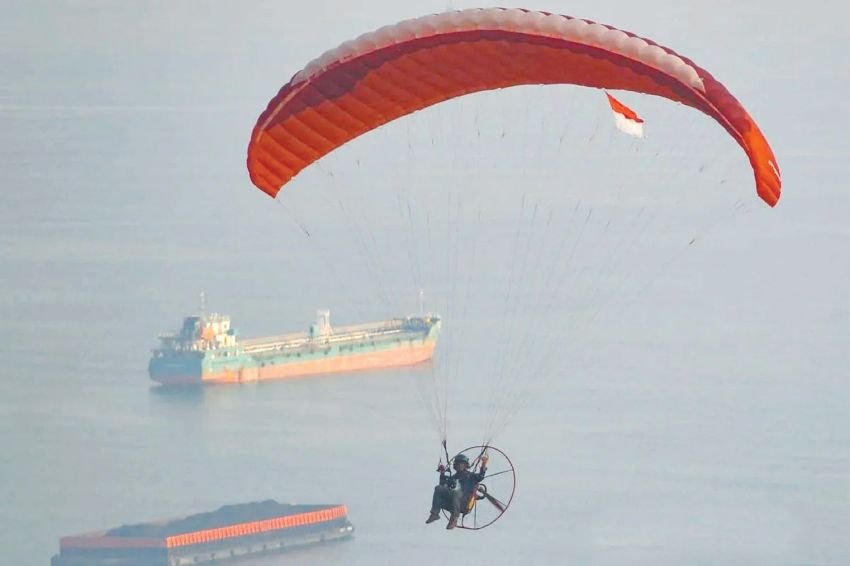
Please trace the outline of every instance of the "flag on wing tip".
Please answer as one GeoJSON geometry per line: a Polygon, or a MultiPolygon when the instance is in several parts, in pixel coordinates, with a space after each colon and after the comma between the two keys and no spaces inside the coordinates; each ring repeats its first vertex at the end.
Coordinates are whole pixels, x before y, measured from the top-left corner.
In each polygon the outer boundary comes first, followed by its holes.
{"type": "Polygon", "coordinates": [[[620,131],[633,136],[643,138],[643,126],[644,120],[641,118],[631,109],[606,92],[607,97],[615,118],[615,125],[620,131]]]}

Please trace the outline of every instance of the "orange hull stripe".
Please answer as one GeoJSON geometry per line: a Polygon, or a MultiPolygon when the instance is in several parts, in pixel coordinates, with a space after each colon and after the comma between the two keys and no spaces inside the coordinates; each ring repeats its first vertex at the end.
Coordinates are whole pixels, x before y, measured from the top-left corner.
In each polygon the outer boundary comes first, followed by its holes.
{"type": "Polygon", "coordinates": [[[256,534],[306,525],[317,524],[345,518],[347,514],[347,508],[344,504],[333,508],[235,525],[172,536],[165,539],[166,548],[172,548],[222,540],[249,535],[256,534]]]}

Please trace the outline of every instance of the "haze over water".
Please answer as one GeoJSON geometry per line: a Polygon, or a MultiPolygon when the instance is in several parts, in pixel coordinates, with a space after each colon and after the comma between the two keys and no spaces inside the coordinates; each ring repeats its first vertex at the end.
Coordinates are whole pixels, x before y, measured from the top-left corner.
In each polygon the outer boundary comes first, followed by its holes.
{"type": "MultiPolygon", "coordinates": [[[[389,135],[373,136],[302,183],[335,173],[334,188],[378,242],[364,244],[325,199],[293,193],[294,208],[283,208],[249,185],[244,154],[255,120],[275,91],[310,59],[338,43],[390,22],[446,9],[445,2],[372,2],[364,9],[328,1],[240,3],[165,2],[5,3],[0,28],[0,313],[4,322],[0,342],[0,535],[6,564],[48,564],[61,536],[258,500],[346,504],[356,529],[353,541],[259,564],[427,564],[447,558],[467,563],[636,564],[845,564],[850,562],[850,380],[850,199],[846,188],[847,118],[841,96],[847,90],[845,8],[840,2],[719,2],[700,4],[652,0],[638,3],[544,2],[527,6],[610,23],[668,45],[714,73],[746,105],[771,141],[783,173],[783,198],[772,211],[756,202],[746,161],[718,125],[662,102],[628,97],[641,111],[670,117],[648,125],[647,150],[622,140],[597,118],[601,93],[554,90],[528,94],[535,106],[516,120],[554,139],[561,124],[575,124],[575,149],[596,134],[607,140],[584,153],[549,159],[548,146],[527,129],[510,135],[543,148],[537,163],[565,160],[544,179],[566,178],[590,195],[601,179],[626,195],[642,187],[703,186],[714,212],[685,207],[701,228],[679,225],[670,205],[634,245],[614,247],[601,221],[588,227],[610,276],[595,279],[592,243],[583,244],[585,267],[552,294],[563,306],[546,313],[536,295],[521,296],[508,346],[519,348],[504,387],[523,387],[524,368],[539,361],[520,345],[540,331],[550,353],[584,334],[563,320],[598,296],[578,285],[603,280],[613,299],[599,306],[590,348],[540,366],[541,377],[530,382],[525,403],[495,440],[517,464],[518,488],[509,513],[484,532],[447,533],[443,524],[424,526],[439,448],[423,396],[434,372],[452,371],[451,448],[480,442],[510,276],[503,261],[517,243],[515,177],[486,169],[510,165],[511,152],[485,136],[475,144],[476,194],[488,200],[479,210],[463,199],[456,236],[472,233],[481,210],[487,231],[479,247],[460,248],[457,289],[444,276],[451,268],[437,250],[450,248],[451,229],[423,236],[424,220],[413,220],[424,247],[394,239],[404,230],[391,182],[403,179],[406,163],[434,171],[410,173],[412,202],[429,203],[428,182],[467,183],[435,165],[466,146],[454,116],[494,127],[513,123],[511,115],[489,117],[497,99],[486,96],[433,113],[403,130],[413,149],[400,151],[389,135]],[[428,304],[447,318],[433,367],[176,392],[153,388],[145,368],[158,333],[174,331],[205,290],[210,310],[227,313],[246,338],[307,328],[316,309],[327,307],[337,325],[415,312],[417,283],[424,285],[428,304]],[[719,181],[746,204],[747,214],[726,216],[719,181]],[[365,204],[356,197],[371,178],[386,199],[365,204]],[[672,135],[686,127],[698,128],[701,136],[677,146],[672,135]],[[640,293],[619,294],[641,264],[640,293]],[[603,151],[627,152],[618,170],[603,151]],[[441,147],[439,134],[460,136],[441,147]]],[[[546,241],[522,275],[540,291],[554,243],[546,241]]],[[[506,92],[503,100],[522,109],[524,94],[506,92]]],[[[634,220],[628,204],[611,218],[634,220]]],[[[525,164],[514,175],[533,174],[536,166],[525,164]]]]}

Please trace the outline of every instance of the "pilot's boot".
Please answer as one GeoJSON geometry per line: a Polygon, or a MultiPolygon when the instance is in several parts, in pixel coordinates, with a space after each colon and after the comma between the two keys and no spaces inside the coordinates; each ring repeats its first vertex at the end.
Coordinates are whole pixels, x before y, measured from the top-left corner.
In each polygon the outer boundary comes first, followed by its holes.
{"type": "Polygon", "coordinates": [[[431,511],[429,516],[427,520],[426,519],[426,524],[428,524],[438,520],[440,516],[438,512],[432,511],[431,511]]]}
{"type": "Polygon", "coordinates": [[[459,514],[457,512],[453,512],[451,515],[448,523],[446,529],[453,529],[457,525],[458,517],[459,514]]]}

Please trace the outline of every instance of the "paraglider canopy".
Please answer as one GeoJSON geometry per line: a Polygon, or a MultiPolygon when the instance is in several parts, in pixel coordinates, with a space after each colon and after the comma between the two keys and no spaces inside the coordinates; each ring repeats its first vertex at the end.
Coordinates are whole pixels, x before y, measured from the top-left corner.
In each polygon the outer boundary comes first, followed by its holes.
{"type": "Polygon", "coordinates": [[[272,197],[304,168],[349,141],[388,122],[443,101],[471,93],[521,85],[566,84],[631,91],[658,96],[693,107],[717,121],[745,151],[753,170],[757,194],[770,206],[776,206],[781,192],[780,171],[770,146],[753,119],[733,95],[707,71],[669,48],[611,26],[568,16],[521,9],[488,8],[460,10],[402,21],[363,35],[323,54],[297,73],[269,103],[255,125],[248,148],[247,165],[253,183],[272,197]]]}

